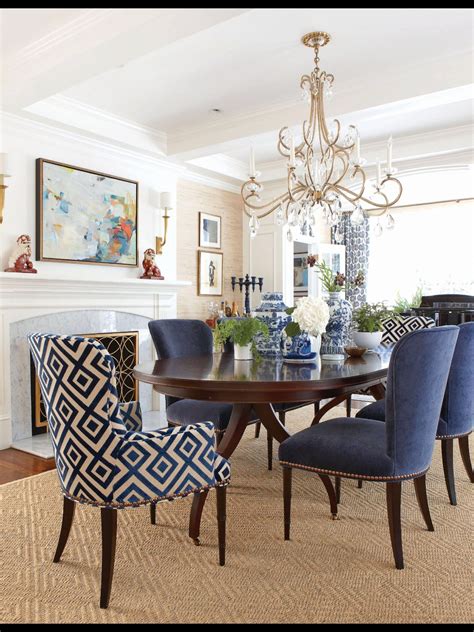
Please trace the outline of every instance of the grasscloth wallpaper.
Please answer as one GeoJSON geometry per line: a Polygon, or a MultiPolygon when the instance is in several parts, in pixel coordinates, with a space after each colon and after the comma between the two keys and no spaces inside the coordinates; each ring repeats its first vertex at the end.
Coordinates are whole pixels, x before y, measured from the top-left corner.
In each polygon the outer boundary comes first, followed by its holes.
{"type": "MultiPolygon", "coordinates": [[[[242,212],[240,195],[189,181],[179,180],[177,187],[177,263],[178,279],[191,281],[192,286],[180,289],[178,301],[178,317],[206,319],[208,315],[208,304],[211,300],[219,302],[225,300],[232,302],[234,294],[231,289],[230,280],[231,275],[242,276],[243,270],[242,241],[242,212]],[[198,296],[197,291],[199,236],[199,211],[221,216],[222,222],[221,249],[214,252],[223,252],[223,267],[224,285],[222,297],[198,296]]],[[[242,308],[242,296],[237,288],[235,295],[240,311],[242,308]]]]}

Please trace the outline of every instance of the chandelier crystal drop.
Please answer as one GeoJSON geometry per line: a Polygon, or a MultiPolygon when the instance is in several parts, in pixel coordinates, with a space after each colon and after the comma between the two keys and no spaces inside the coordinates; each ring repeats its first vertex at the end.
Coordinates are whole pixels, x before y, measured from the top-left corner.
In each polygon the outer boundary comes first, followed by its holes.
{"type": "MultiPolygon", "coordinates": [[[[356,225],[362,223],[365,217],[370,215],[385,216],[385,228],[392,229],[395,222],[387,210],[398,202],[402,193],[402,185],[394,175],[397,171],[392,165],[392,137],[388,139],[386,166],[382,175],[381,162],[377,161],[375,182],[370,186],[364,168],[365,161],[360,154],[361,140],[357,129],[353,124],[343,131],[340,121],[335,119],[328,125],[325,116],[325,100],[332,95],[334,76],[319,68],[319,49],[330,42],[330,34],[323,32],[312,32],[301,38],[304,45],[313,48],[315,55],[313,72],[300,77],[301,97],[310,105],[308,118],[303,122],[298,143],[288,126],[279,131],[277,150],[287,161],[287,190],[267,203],[261,200],[262,185],[258,180],[260,173],[255,170],[254,151],[251,147],[249,179],[242,184],[241,193],[244,204],[244,211],[250,219],[249,226],[251,236],[255,236],[259,227],[259,220],[276,211],[276,224],[288,226],[287,239],[293,240],[292,228],[315,223],[315,211],[321,212],[329,225],[337,228],[345,212],[350,212],[351,222],[356,225]]],[[[382,233],[382,226],[379,219],[377,226],[376,233],[382,233]]]]}

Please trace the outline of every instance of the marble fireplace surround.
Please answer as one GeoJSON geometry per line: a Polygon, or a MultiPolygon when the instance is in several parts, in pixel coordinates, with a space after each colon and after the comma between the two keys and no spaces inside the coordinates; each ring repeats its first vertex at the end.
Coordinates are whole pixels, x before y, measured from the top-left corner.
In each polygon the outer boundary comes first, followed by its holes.
{"type": "MultiPolygon", "coordinates": [[[[133,279],[109,282],[78,279],[59,279],[46,276],[0,273],[1,362],[0,373],[0,450],[12,446],[46,456],[51,456],[46,435],[38,435],[31,439],[30,357],[26,335],[38,331],[61,334],[99,333],[119,331],[139,331],[139,362],[153,359],[154,350],[148,330],[148,323],[151,319],[176,317],[177,296],[180,287],[190,284],[182,281],[152,281],[133,279]],[[30,450],[28,446],[35,442],[41,448],[30,450]]],[[[159,413],[155,414],[150,411],[159,411],[161,398],[146,385],[139,385],[139,393],[142,406],[149,420],[159,419],[159,413]]]]}

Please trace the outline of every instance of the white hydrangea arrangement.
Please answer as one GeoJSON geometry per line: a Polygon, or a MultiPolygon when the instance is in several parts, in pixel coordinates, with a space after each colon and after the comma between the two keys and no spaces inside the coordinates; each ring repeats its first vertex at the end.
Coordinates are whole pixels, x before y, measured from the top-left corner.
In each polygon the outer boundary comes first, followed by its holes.
{"type": "Polygon", "coordinates": [[[286,326],[285,331],[287,335],[291,337],[296,336],[304,332],[316,337],[324,332],[329,321],[329,308],[325,301],[318,297],[307,296],[298,299],[294,308],[287,309],[286,312],[291,315],[292,321],[286,326]]]}

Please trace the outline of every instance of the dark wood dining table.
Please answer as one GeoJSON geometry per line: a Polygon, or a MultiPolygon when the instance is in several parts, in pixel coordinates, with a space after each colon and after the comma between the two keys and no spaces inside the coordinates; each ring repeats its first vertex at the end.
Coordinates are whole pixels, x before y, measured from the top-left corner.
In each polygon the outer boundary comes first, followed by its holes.
{"type": "MultiPolygon", "coordinates": [[[[383,349],[357,358],[349,357],[341,361],[324,361],[318,357],[316,362],[309,364],[294,364],[283,361],[281,357],[262,357],[252,361],[235,361],[232,353],[217,353],[209,355],[164,359],[138,365],[133,369],[136,380],[153,385],[154,389],[162,394],[180,398],[233,403],[230,421],[224,435],[217,448],[218,452],[228,460],[238,445],[254,411],[269,433],[280,443],[290,436],[287,428],[281,424],[271,404],[309,402],[332,398],[344,399],[346,395],[360,389],[368,389],[377,400],[384,396],[383,383],[387,375],[390,356],[390,349],[383,349]]],[[[189,535],[199,545],[200,524],[207,493],[195,494],[190,518],[189,535]]],[[[319,421],[318,414],[312,423],[319,421]]]]}

